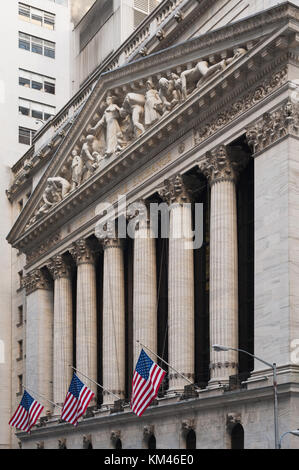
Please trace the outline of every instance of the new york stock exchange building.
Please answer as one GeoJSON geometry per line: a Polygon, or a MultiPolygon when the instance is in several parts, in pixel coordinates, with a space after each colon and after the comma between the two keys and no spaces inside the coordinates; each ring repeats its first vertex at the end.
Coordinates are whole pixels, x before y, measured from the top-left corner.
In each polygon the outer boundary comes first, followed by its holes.
{"type": "MultiPolygon", "coordinates": [[[[32,147],[13,168],[13,180],[7,192],[12,205],[32,187],[32,194],[7,236],[17,258],[25,261],[18,295],[24,295],[24,363],[21,380],[31,390],[55,403],[47,405],[31,433],[16,431],[16,446],[27,448],[184,449],[274,448],[273,362],[277,364],[279,435],[299,427],[299,370],[296,352],[299,342],[299,92],[299,5],[294,2],[200,0],[163,1],[120,49],[102,64],[97,74],[37,136],[32,147]],[[150,357],[167,372],[156,398],[140,418],[129,409],[133,374],[142,343],[150,357]],[[72,365],[79,371],[78,375],[96,395],[76,428],[59,418],[73,372],[72,365]],[[216,349],[211,346],[220,344],[230,349],[216,349]],[[242,15],[250,2],[253,9],[242,15]],[[252,359],[254,354],[265,362],[252,359]]],[[[285,447],[298,448],[298,437],[286,437],[285,447]]],[[[12,394],[16,404],[17,381],[12,394]]]]}

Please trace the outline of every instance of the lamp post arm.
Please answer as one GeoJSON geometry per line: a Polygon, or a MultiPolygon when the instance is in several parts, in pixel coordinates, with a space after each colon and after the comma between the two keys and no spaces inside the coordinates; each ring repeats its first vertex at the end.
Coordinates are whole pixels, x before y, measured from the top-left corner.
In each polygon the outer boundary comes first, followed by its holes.
{"type": "Polygon", "coordinates": [[[230,348],[228,349],[244,353],[263,363],[268,366],[274,369],[274,365],[265,361],[257,356],[252,354],[245,350],[237,348],[230,348]]]}

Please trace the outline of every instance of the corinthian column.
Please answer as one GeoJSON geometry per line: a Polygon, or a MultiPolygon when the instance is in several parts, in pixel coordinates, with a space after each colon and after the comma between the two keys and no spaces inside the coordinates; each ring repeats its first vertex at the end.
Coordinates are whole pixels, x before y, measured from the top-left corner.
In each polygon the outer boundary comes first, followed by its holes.
{"type": "MultiPolygon", "coordinates": [[[[194,270],[192,242],[192,214],[191,199],[183,180],[182,176],[179,175],[166,181],[165,185],[160,194],[169,203],[170,217],[169,248],[169,264],[168,277],[169,281],[168,290],[169,313],[168,322],[168,334],[169,364],[190,380],[194,380],[194,270]]],[[[169,392],[181,392],[188,383],[188,382],[171,370],[169,372],[169,392]]]]}
{"type": "MultiPolygon", "coordinates": [[[[125,301],[124,278],[124,270],[123,251],[121,241],[117,238],[112,238],[108,237],[102,240],[104,251],[103,297],[103,386],[110,391],[122,399],[125,397],[125,301]]],[[[104,391],[103,396],[103,405],[111,405],[117,399],[112,395],[104,391]]]]}
{"type": "MultiPolygon", "coordinates": [[[[43,271],[38,269],[26,275],[24,280],[24,284],[26,291],[26,377],[24,383],[29,389],[44,397],[49,400],[53,399],[52,391],[53,369],[53,292],[51,284],[43,271]]],[[[47,405],[47,409],[51,410],[51,405],[47,405]]],[[[45,408],[44,413],[47,413],[45,408]]]]}
{"type": "MultiPolygon", "coordinates": [[[[77,264],[77,298],[76,321],[76,366],[78,370],[95,381],[97,381],[97,316],[96,293],[96,280],[95,261],[94,254],[87,240],[81,239],[74,243],[70,251],[77,264]]],[[[96,385],[92,382],[81,376],[81,378],[86,384],[96,395],[97,389],[96,385]]]]}
{"type": "MultiPolygon", "coordinates": [[[[211,186],[210,242],[210,345],[217,344],[234,348],[238,348],[238,259],[237,226],[236,183],[239,170],[244,161],[229,152],[225,146],[221,146],[207,156],[206,160],[200,167],[208,179],[211,186]]],[[[230,375],[238,373],[238,353],[234,351],[218,352],[212,350],[210,367],[211,371],[210,384],[222,382],[227,384],[230,375]]]]}
{"type": "Polygon", "coordinates": [[[134,257],[134,272],[133,313],[133,346],[134,354],[133,363],[135,367],[140,353],[140,347],[137,342],[138,340],[157,353],[157,290],[156,257],[156,247],[154,234],[151,228],[149,217],[149,208],[144,201],[138,201],[130,206],[128,212],[129,219],[132,219],[129,225],[134,223],[134,257]]]}
{"type": "MultiPolygon", "coordinates": [[[[69,366],[73,360],[73,336],[72,303],[72,289],[70,268],[65,263],[62,256],[58,255],[51,259],[48,268],[51,273],[54,280],[54,317],[53,340],[54,344],[53,349],[53,402],[61,406],[64,402],[71,379],[72,375],[72,370],[69,366]]],[[[59,413],[61,409],[57,407],[55,412],[59,413]]]]}

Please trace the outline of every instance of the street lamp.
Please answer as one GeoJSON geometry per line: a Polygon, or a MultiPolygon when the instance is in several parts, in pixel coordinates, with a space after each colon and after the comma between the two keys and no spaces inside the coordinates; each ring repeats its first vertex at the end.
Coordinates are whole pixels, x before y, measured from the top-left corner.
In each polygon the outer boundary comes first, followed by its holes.
{"type": "Polygon", "coordinates": [[[280,436],[279,445],[279,449],[281,449],[282,439],[288,434],[294,435],[298,437],[299,437],[299,428],[298,430],[288,431],[282,434],[281,438],[280,436]]]}
{"type": "Polygon", "coordinates": [[[230,350],[234,351],[241,352],[248,355],[261,362],[269,367],[273,369],[273,379],[274,401],[274,421],[275,441],[275,449],[279,449],[280,441],[279,443],[278,424],[278,408],[277,385],[277,370],[276,363],[271,364],[256,356],[243,349],[229,347],[215,344],[211,347],[217,352],[224,351],[230,351],[230,350]]]}

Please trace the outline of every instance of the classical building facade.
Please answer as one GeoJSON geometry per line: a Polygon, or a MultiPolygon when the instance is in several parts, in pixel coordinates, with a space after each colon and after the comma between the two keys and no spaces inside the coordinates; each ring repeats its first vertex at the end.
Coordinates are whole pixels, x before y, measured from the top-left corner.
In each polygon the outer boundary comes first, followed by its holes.
{"type": "MultiPolygon", "coordinates": [[[[30,198],[8,235],[8,241],[26,260],[18,294],[24,296],[24,366],[21,379],[28,389],[56,404],[46,404],[44,414],[29,436],[19,431],[16,436],[21,448],[238,448],[274,448],[272,369],[235,350],[219,352],[212,350],[213,343],[242,349],[278,366],[279,433],[298,428],[298,366],[295,350],[299,342],[298,305],[298,192],[297,187],[299,106],[298,101],[299,2],[272,2],[169,0],[162,2],[98,71],[54,123],[55,135],[47,128],[47,143],[41,134],[38,153],[33,146],[29,170],[23,160],[8,193],[12,205],[38,171],[41,176],[30,198]],[[140,350],[139,340],[171,365],[156,400],[140,419],[129,408],[133,369],[140,350]],[[77,428],[60,421],[60,411],[72,374],[71,366],[104,387],[104,391],[86,378],[96,397],[77,428]]],[[[290,438],[284,445],[296,448],[296,438],[290,438]]]]}

